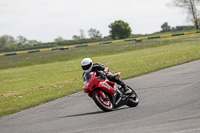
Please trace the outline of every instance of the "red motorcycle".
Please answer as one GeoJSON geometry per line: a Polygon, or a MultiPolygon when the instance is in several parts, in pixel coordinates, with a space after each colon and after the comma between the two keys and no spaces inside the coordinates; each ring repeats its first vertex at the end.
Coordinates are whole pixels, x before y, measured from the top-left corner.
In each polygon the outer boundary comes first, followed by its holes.
{"type": "MultiPolygon", "coordinates": [[[[94,101],[99,108],[106,112],[110,111],[114,108],[116,108],[126,105],[130,107],[136,107],[139,103],[139,99],[135,91],[129,86],[126,87],[129,87],[127,88],[132,90],[132,93],[128,95],[124,95],[123,88],[122,90],[121,86],[113,82],[109,81],[106,77],[107,76],[101,76],[104,75],[103,73],[99,76],[97,76],[96,72],[90,72],[84,74],[84,92],[88,94],[94,101]]],[[[120,73],[114,74],[114,75],[120,78],[120,74],[122,73],[118,72],[120,73]]]]}

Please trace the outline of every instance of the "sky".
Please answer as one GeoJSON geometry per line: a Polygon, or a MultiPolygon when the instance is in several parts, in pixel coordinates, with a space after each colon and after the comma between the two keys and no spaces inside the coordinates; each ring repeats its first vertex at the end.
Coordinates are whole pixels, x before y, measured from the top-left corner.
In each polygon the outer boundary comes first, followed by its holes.
{"type": "Polygon", "coordinates": [[[21,35],[25,37],[29,40],[35,40],[43,42],[53,42],[55,38],[61,37],[67,40],[72,40],[73,35],[80,35],[80,28],[84,31],[88,38],[88,30],[92,28],[99,30],[103,36],[108,36],[110,29],[108,26],[112,23],[117,20],[122,20],[128,23],[132,30],[132,34],[144,34],[153,33],[161,30],[161,25],[166,21],[172,27],[179,25],[187,25],[192,24],[186,20],[186,15],[178,8],[167,6],[172,0],[0,0],[0,36],[6,35],[10,35],[16,38],[16,37],[21,35]]]}

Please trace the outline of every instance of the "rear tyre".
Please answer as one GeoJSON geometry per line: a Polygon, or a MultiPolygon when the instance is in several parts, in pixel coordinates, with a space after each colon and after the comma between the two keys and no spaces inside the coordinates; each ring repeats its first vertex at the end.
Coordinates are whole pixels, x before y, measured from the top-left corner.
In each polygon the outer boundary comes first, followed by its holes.
{"type": "Polygon", "coordinates": [[[129,96],[127,106],[132,107],[136,107],[139,103],[139,99],[136,93],[131,87],[127,86],[127,87],[133,91],[133,92],[134,93],[129,96]]]}
{"type": "Polygon", "coordinates": [[[97,106],[101,109],[106,112],[112,111],[113,107],[113,106],[109,98],[106,100],[103,99],[99,92],[95,92],[93,95],[93,99],[97,106]]]}

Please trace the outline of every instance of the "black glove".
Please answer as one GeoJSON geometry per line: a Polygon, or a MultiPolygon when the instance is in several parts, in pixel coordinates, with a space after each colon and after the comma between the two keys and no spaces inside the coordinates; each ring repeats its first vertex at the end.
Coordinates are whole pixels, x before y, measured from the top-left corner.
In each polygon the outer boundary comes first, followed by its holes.
{"type": "Polygon", "coordinates": [[[105,79],[104,78],[106,77],[106,73],[104,71],[100,71],[101,76],[100,74],[101,78],[105,79]]]}

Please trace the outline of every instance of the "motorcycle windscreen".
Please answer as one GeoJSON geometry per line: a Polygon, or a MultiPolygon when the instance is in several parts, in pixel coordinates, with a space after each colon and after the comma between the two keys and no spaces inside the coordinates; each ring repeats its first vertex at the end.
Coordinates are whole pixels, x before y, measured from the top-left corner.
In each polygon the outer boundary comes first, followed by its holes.
{"type": "Polygon", "coordinates": [[[83,75],[84,81],[88,82],[92,76],[94,72],[87,72],[89,73],[84,73],[84,77],[83,75]]]}

